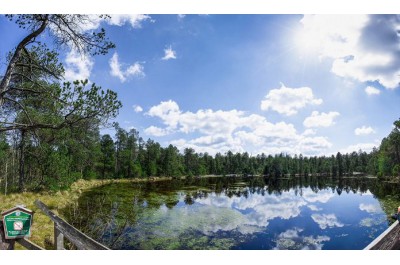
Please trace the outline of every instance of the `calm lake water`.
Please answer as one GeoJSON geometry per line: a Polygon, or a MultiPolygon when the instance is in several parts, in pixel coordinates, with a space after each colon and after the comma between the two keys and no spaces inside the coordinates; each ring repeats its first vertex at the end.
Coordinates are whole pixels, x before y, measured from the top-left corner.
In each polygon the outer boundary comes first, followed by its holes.
{"type": "Polygon", "coordinates": [[[399,205],[399,186],[394,184],[381,184],[375,179],[312,179],[274,180],[259,178],[215,178],[163,181],[144,183],[109,184],[82,194],[78,204],[65,209],[63,213],[71,223],[97,240],[114,249],[306,249],[362,249],[391,224],[390,216],[399,205]]]}

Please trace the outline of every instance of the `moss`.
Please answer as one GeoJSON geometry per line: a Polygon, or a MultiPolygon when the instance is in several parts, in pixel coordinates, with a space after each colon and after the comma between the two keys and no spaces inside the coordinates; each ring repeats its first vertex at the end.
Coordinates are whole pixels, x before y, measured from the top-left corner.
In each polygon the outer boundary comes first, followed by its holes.
{"type": "Polygon", "coordinates": [[[369,217],[361,220],[359,224],[360,226],[369,227],[376,226],[381,224],[385,222],[386,221],[385,218],[369,218],[369,217]]]}
{"type": "Polygon", "coordinates": [[[397,210],[400,205],[400,198],[399,200],[398,196],[392,196],[388,195],[383,198],[380,198],[379,201],[382,208],[388,217],[388,219],[389,223],[393,223],[395,220],[389,217],[392,215],[397,212],[397,210]]]}
{"type": "Polygon", "coordinates": [[[194,205],[194,199],[187,200],[188,194],[206,194],[210,189],[199,186],[188,185],[189,190],[180,182],[169,181],[156,184],[150,183],[130,185],[115,182],[99,187],[86,190],[75,203],[65,208],[63,213],[72,224],[95,239],[115,249],[228,249],[240,242],[245,235],[238,232],[233,239],[229,233],[216,234],[223,229],[234,230],[243,222],[243,216],[235,210],[226,208],[218,209],[208,206],[194,205]],[[94,227],[88,224],[97,223],[94,227]],[[122,233],[120,239],[114,242],[122,233]]]}

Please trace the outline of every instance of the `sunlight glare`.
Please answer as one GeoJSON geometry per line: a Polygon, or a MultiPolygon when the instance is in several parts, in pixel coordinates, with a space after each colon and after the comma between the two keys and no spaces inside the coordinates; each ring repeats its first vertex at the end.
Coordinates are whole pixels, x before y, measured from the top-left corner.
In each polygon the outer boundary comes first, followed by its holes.
{"type": "Polygon", "coordinates": [[[321,33],[321,28],[316,27],[313,25],[308,24],[304,25],[304,24],[298,28],[296,33],[295,36],[295,40],[296,46],[300,53],[312,54],[313,53],[318,53],[321,47],[324,42],[324,35],[322,31],[321,33]]]}
{"type": "Polygon", "coordinates": [[[322,57],[328,57],[335,58],[347,56],[354,54],[354,51],[361,33],[361,31],[368,19],[368,17],[363,15],[353,16],[348,16],[344,15],[340,16],[336,15],[306,15],[301,19],[299,27],[294,35],[294,42],[300,53],[312,54],[316,54],[322,57]]]}

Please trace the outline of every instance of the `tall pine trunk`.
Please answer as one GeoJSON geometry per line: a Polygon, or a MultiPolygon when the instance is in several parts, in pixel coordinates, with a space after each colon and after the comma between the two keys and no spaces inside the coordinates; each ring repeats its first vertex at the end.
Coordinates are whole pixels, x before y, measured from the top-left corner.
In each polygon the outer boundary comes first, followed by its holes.
{"type": "Polygon", "coordinates": [[[5,196],[7,195],[8,181],[8,175],[7,177],[8,171],[8,162],[7,160],[5,167],[5,196]]]}
{"type": "Polygon", "coordinates": [[[21,193],[24,189],[25,175],[24,169],[25,167],[25,157],[24,153],[25,141],[25,132],[23,129],[21,132],[21,140],[19,148],[20,153],[19,170],[19,190],[21,193]]]}

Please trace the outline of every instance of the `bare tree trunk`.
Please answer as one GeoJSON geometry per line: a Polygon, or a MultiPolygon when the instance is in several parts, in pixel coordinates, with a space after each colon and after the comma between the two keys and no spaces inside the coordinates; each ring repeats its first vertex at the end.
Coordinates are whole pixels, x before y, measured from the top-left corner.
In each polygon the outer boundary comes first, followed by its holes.
{"type": "Polygon", "coordinates": [[[24,173],[25,165],[25,157],[24,153],[25,139],[25,132],[23,129],[21,132],[21,140],[19,150],[20,148],[20,154],[19,173],[19,189],[21,193],[24,189],[24,185],[25,171],[24,173]]]}
{"type": "Polygon", "coordinates": [[[131,163],[132,165],[131,161],[132,163],[132,151],[131,149],[129,153],[128,168],[128,178],[131,178],[132,172],[131,163]]]}
{"type": "Polygon", "coordinates": [[[7,189],[8,183],[7,179],[8,169],[8,162],[6,162],[5,169],[5,197],[7,194],[7,189]]]}
{"type": "Polygon", "coordinates": [[[106,169],[106,159],[104,156],[103,161],[103,170],[102,174],[103,172],[102,176],[103,174],[102,179],[104,179],[106,174],[105,175],[106,169]]]}
{"type": "Polygon", "coordinates": [[[119,153],[118,155],[118,149],[115,156],[115,162],[114,173],[114,177],[116,177],[118,172],[118,157],[119,153]]]}
{"type": "Polygon", "coordinates": [[[12,185],[16,184],[15,183],[15,149],[14,147],[16,146],[15,143],[13,148],[12,151],[12,185]]]}

